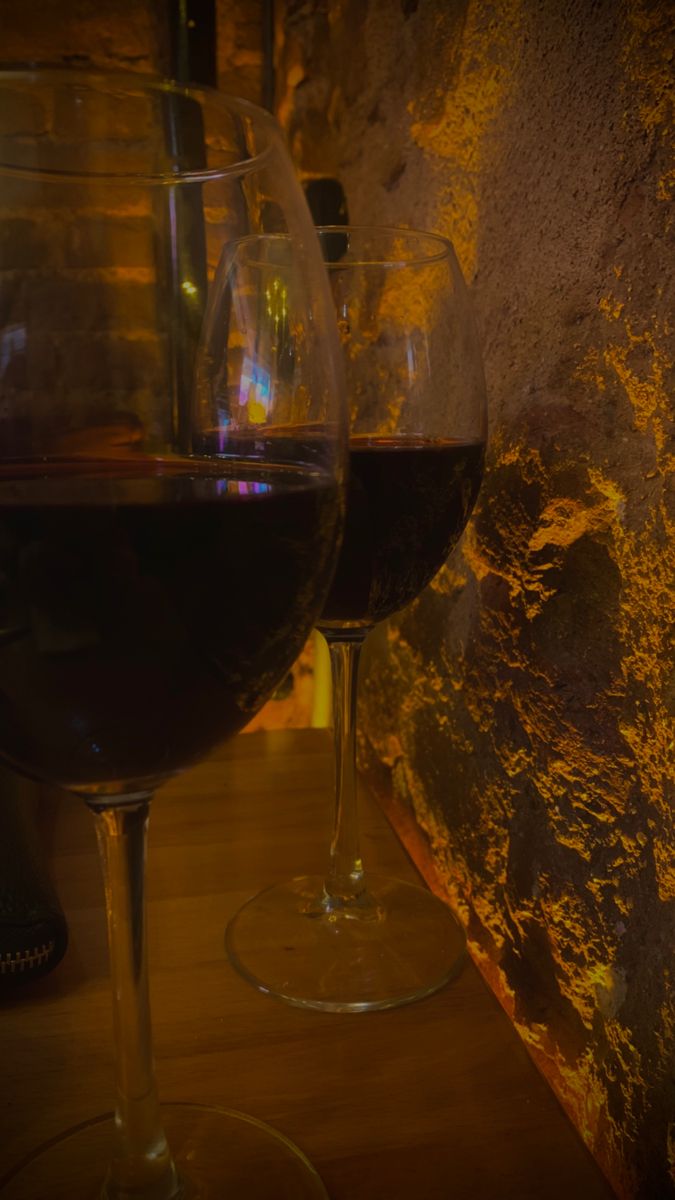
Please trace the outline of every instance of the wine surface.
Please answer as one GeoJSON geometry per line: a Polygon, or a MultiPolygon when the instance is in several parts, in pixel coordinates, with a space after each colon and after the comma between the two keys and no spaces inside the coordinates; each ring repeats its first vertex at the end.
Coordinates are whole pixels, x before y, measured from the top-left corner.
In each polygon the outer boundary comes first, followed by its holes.
{"type": "Polygon", "coordinates": [[[0,754],[27,773],[86,794],[117,794],[149,787],[204,756],[215,743],[240,729],[265,700],[295,659],[326,595],[333,558],[339,509],[334,481],[323,474],[300,468],[214,462],[159,470],[156,464],[38,464],[0,468],[0,754]]]}
{"type": "Polygon", "coordinates": [[[462,533],[478,494],[483,471],[484,449],[483,443],[403,437],[355,437],[350,440],[349,484],[344,538],[333,583],[319,622],[320,628],[347,623],[370,626],[409,604],[436,574],[462,533]]]}

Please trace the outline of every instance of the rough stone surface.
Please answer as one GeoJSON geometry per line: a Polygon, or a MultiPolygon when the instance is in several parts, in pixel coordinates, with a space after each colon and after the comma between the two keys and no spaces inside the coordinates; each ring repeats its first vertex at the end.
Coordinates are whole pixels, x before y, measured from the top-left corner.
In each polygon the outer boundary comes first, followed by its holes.
{"type": "Polygon", "coordinates": [[[279,28],[277,106],[298,165],[307,176],[329,174],[342,179],[353,221],[417,225],[452,237],[471,286],[483,341],[490,402],[489,468],[476,515],[456,556],[416,604],[374,635],[362,680],[363,763],[375,785],[392,794],[391,811],[419,862],[461,915],[473,954],[620,1196],[655,1200],[675,1194],[675,999],[672,984],[675,937],[674,675],[675,571],[673,480],[675,88],[675,5],[654,0],[500,0],[286,0],[279,28]]]}

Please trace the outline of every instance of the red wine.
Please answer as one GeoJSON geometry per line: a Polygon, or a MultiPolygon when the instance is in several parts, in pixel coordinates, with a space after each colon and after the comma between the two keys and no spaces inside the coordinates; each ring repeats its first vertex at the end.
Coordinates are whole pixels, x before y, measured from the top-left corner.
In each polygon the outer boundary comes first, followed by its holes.
{"type": "Polygon", "coordinates": [[[331,478],[309,469],[221,462],[159,469],[156,464],[51,464],[50,471],[35,465],[0,469],[0,754],[29,774],[86,794],[116,794],[148,787],[195,761],[247,722],[290,667],[317,615],[330,580],[339,514],[337,489],[331,478]]]}
{"type": "Polygon", "coordinates": [[[370,626],[409,604],[435,575],[458,540],[472,510],[482,478],[484,447],[482,443],[424,439],[401,436],[370,438],[357,435],[350,442],[349,484],[344,539],[331,589],[319,622],[320,627],[350,623],[370,626]]]}

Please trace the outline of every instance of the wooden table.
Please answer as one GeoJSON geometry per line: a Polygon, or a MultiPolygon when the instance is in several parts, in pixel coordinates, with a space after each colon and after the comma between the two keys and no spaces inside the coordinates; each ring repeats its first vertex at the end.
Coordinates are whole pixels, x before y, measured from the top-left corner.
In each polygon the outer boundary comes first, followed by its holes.
{"type": "MultiPolygon", "coordinates": [[[[329,831],[331,779],[330,740],[322,731],[241,734],[211,760],[166,788],[156,799],[151,825],[148,887],[151,982],[158,1081],[163,1100],[190,1100],[238,1108],[277,1126],[299,1144],[318,1167],[333,1200],[593,1200],[613,1194],[526,1053],[509,1022],[471,963],[447,989],[422,1002],[384,1013],[338,1015],[301,1011],[257,993],[233,972],[223,953],[223,932],[228,918],[249,895],[280,878],[323,868],[329,831]]],[[[70,927],[70,946],[64,962],[51,976],[3,1004],[0,1016],[0,1176],[38,1143],[111,1106],[112,1082],[110,1015],[102,891],[91,819],[82,805],[60,796],[50,810],[54,876],[70,927]]],[[[373,800],[363,797],[363,840],[367,863],[414,879],[414,870],[373,800]]]]}

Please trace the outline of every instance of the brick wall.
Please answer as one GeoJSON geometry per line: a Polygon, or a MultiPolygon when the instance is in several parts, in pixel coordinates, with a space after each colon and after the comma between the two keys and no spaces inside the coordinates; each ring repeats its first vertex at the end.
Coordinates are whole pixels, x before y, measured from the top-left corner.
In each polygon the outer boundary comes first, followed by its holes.
{"type": "MultiPolygon", "coordinates": [[[[122,394],[140,378],[156,377],[162,349],[157,338],[153,281],[153,222],[148,200],[115,189],[51,188],[49,200],[20,180],[3,185],[2,206],[3,321],[41,329],[40,335],[31,333],[23,363],[14,359],[14,386],[24,390],[29,404],[49,406],[55,435],[67,435],[64,403],[80,405],[82,423],[95,408],[99,423],[122,407],[122,394]]],[[[58,3],[46,0],[30,5],[0,0],[1,57],[4,65],[27,63],[154,72],[160,70],[164,32],[161,22],[162,7],[150,2],[86,2],[58,3]]],[[[59,166],[84,137],[107,142],[106,154],[117,141],[119,153],[131,162],[134,144],[143,134],[137,103],[123,98],[101,110],[82,128],[82,108],[73,93],[42,101],[17,91],[13,103],[3,109],[0,136],[19,138],[23,132],[43,134],[42,165],[59,166]]],[[[148,382],[147,417],[152,420],[152,388],[148,382]]]]}
{"type": "Polygon", "coordinates": [[[264,3],[260,0],[217,0],[216,14],[217,24],[217,60],[218,86],[223,92],[246,99],[258,105],[262,104],[262,75],[263,59],[262,36],[264,3]]]}
{"type": "MultiPolygon", "coordinates": [[[[5,179],[0,200],[4,247],[0,288],[4,340],[12,359],[3,372],[3,394],[22,415],[21,432],[15,424],[15,436],[36,438],[30,420],[40,421],[43,451],[71,449],[86,427],[117,428],[110,436],[121,437],[125,420],[133,439],[139,417],[147,426],[150,445],[166,436],[156,402],[164,376],[165,336],[158,328],[154,232],[155,222],[148,193],[109,186],[52,184],[47,193],[27,179],[5,179]],[[22,354],[15,339],[25,339],[22,354]]],[[[80,164],[95,168],[138,161],[139,125],[135,105],[120,100],[111,112],[100,112],[83,128],[81,103],[74,91],[30,99],[32,130],[41,129],[40,164],[44,167],[80,164]],[[83,148],[99,138],[93,157],[83,148]]],[[[13,132],[5,132],[3,143],[10,154],[21,154],[21,135],[27,128],[28,97],[17,88],[16,101],[6,107],[4,116],[18,118],[13,132]]]]}
{"type": "MultiPolygon", "coordinates": [[[[13,346],[12,382],[28,404],[49,408],[54,435],[63,448],[84,443],[78,425],[99,424],[102,436],[123,437],[124,410],[133,405],[154,433],[155,449],[163,436],[156,412],[164,401],[151,381],[164,378],[167,339],[158,333],[155,222],[148,195],[107,188],[91,195],[53,188],[48,206],[24,187],[8,185],[0,198],[0,260],[4,279],[2,322],[20,331],[27,317],[42,328],[40,336],[33,335],[22,356],[13,346]],[[65,398],[70,412],[79,398],[80,412],[66,430],[65,398]],[[106,349],[114,349],[114,370],[106,367],[106,349]],[[30,299],[21,286],[30,271],[30,299]],[[124,390],[134,386],[136,394],[125,402],[124,390]],[[138,380],[145,380],[144,395],[138,395],[138,380]]],[[[161,74],[166,69],[168,40],[164,6],[150,0],[40,0],[31,6],[0,0],[1,61],[5,65],[28,63],[161,74]]],[[[217,0],[217,65],[219,89],[258,103],[262,101],[262,0],[217,0]]],[[[84,134],[77,106],[61,98],[56,112],[19,93],[11,107],[0,112],[0,137],[40,132],[59,163],[59,148],[84,134]]],[[[252,724],[255,728],[311,724],[314,709],[312,640],[288,679],[252,724]]],[[[131,101],[121,100],[86,129],[86,136],[128,143],[129,154],[139,133],[137,110],[131,101]]],[[[216,202],[206,211],[209,270],[213,272],[227,230],[216,202]]]]}
{"type": "Polygon", "coordinates": [[[0,0],[0,60],[4,65],[17,62],[139,71],[149,73],[160,71],[162,47],[166,44],[163,25],[163,6],[152,0],[36,0],[22,5],[14,0],[0,0]]]}

